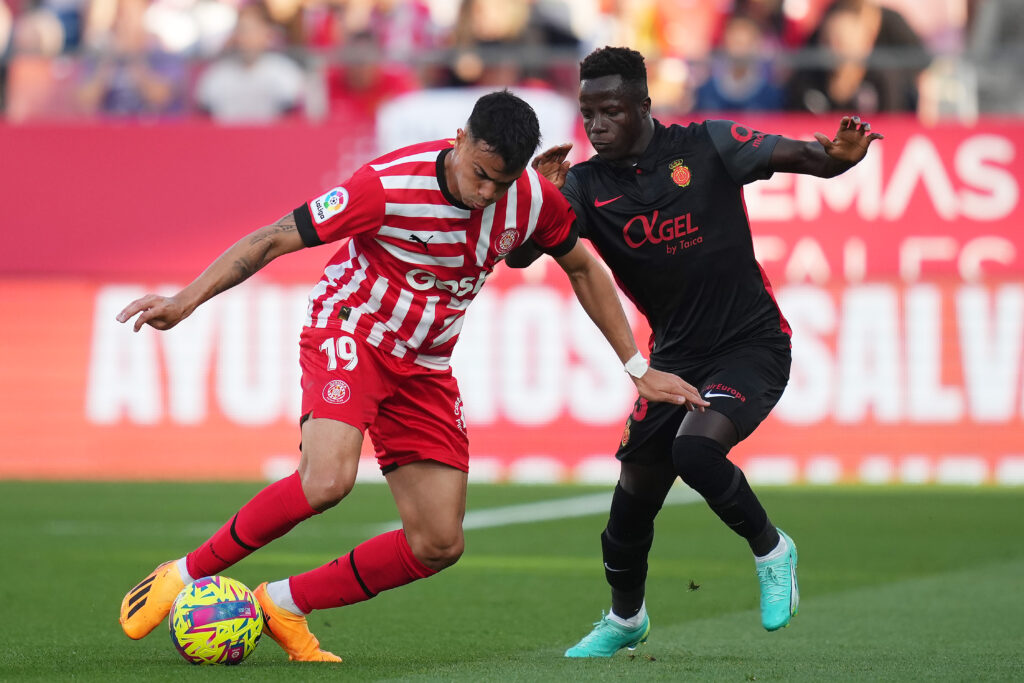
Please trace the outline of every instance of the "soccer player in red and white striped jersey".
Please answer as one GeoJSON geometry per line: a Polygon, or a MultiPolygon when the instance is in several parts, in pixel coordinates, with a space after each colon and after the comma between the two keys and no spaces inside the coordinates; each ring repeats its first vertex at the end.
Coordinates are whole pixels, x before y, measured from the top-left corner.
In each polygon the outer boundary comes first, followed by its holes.
{"type": "Polygon", "coordinates": [[[539,142],[539,125],[531,106],[506,91],[480,97],[467,123],[453,139],[423,143],[387,154],[358,169],[350,179],[237,242],[186,288],[173,297],[147,295],[126,306],[117,319],[162,330],[175,326],[205,300],[239,283],[278,256],[306,247],[345,239],[311,293],[300,345],[303,390],[301,461],[296,473],[264,488],[207,541],[181,559],[162,564],[123,598],[120,621],[127,636],[143,638],[166,617],[175,596],[188,581],[219,573],[308,518],[341,502],[354,483],[364,433],[368,431],[402,519],[402,528],[365,541],[337,560],[302,574],[260,585],[255,592],[267,616],[267,631],[295,661],[340,661],[340,657],[321,649],[304,618],[312,610],[351,604],[432,574],[453,564],[461,556],[469,454],[462,402],[448,363],[467,308],[496,264],[527,239],[548,252],[565,269],[582,304],[618,354],[645,398],[696,407],[706,405],[694,388],[677,377],[648,368],[637,348],[609,276],[576,238],[572,208],[555,187],[526,165],[539,142]]]}

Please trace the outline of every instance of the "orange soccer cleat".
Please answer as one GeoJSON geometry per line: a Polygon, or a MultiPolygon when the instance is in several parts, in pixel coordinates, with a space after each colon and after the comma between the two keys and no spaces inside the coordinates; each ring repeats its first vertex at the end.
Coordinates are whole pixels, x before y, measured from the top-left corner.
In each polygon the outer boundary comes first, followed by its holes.
{"type": "Polygon", "coordinates": [[[174,560],[160,565],[141,582],[128,592],[122,602],[119,621],[126,635],[133,639],[140,639],[147,635],[166,618],[175,599],[184,587],[184,582],[174,560]]]}
{"type": "Polygon", "coordinates": [[[310,632],[305,616],[295,614],[276,605],[267,593],[267,583],[263,582],[253,592],[263,610],[265,620],[264,631],[288,653],[290,661],[343,662],[342,658],[320,648],[319,640],[310,632]]]}

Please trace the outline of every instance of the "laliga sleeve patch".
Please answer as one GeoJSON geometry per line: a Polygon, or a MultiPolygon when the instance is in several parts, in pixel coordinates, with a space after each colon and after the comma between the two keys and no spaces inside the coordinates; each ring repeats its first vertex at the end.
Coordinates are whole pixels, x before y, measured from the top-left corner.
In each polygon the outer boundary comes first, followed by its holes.
{"type": "Polygon", "coordinates": [[[349,201],[349,193],[345,188],[339,186],[310,202],[310,212],[314,223],[318,225],[322,224],[345,209],[349,201]]]}

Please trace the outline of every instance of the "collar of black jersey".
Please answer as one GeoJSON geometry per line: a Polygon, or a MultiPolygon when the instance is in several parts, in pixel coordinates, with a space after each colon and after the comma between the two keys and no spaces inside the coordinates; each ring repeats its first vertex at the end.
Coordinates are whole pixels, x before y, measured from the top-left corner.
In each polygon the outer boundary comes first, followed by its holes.
{"type": "Polygon", "coordinates": [[[654,131],[650,142],[638,161],[632,165],[624,166],[605,161],[596,154],[596,158],[617,172],[626,174],[647,173],[653,172],[657,167],[657,163],[663,148],[663,139],[667,133],[667,127],[660,123],[657,119],[653,119],[654,131]]]}
{"type": "Polygon", "coordinates": [[[452,151],[453,147],[448,147],[440,151],[436,161],[436,175],[442,195],[449,203],[458,208],[469,211],[472,209],[454,197],[447,186],[445,168],[445,157],[452,151]]]}

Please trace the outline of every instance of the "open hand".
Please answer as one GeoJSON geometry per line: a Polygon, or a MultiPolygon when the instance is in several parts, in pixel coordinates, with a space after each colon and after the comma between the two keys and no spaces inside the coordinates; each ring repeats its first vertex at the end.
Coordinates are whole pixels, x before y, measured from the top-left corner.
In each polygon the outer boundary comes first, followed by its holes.
{"type": "Polygon", "coordinates": [[[689,411],[698,410],[702,411],[711,404],[701,397],[697,389],[677,376],[673,374],[650,368],[639,378],[633,378],[641,397],[651,401],[685,405],[689,411]]]}
{"type": "Polygon", "coordinates": [[[572,147],[572,143],[566,143],[549,148],[533,159],[532,166],[539,174],[545,177],[560,189],[564,184],[567,173],[570,167],[570,162],[565,159],[572,147]]]}
{"type": "Polygon", "coordinates": [[[871,125],[867,122],[862,122],[859,116],[844,116],[841,120],[838,132],[832,140],[820,133],[815,133],[814,137],[824,148],[826,154],[833,159],[849,166],[853,166],[865,157],[868,147],[873,140],[885,138],[881,134],[871,132],[871,125]]]}
{"type": "Polygon", "coordinates": [[[134,324],[134,331],[138,332],[145,323],[159,330],[166,330],[173,327],[190,313],[176,297],[166,297],[150,294],[133,301],[117,315],[118,322],[124,323],[129,321],[134,315],[139,314],[134,324]]]}

